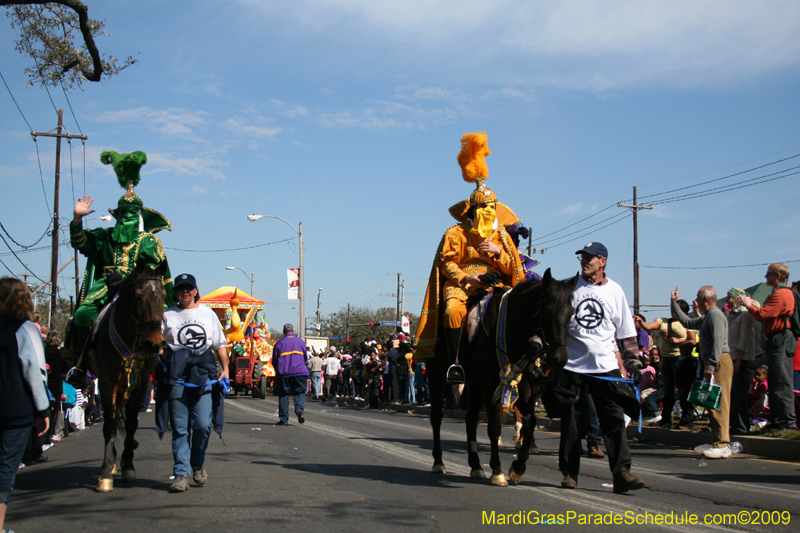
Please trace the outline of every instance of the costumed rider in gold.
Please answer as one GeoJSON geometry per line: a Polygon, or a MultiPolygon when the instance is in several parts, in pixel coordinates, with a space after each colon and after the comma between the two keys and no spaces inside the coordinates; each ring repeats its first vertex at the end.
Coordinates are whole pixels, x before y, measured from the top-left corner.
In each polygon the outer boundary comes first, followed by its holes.
{"type": "Polygon", "coordinates": [[[446,375],[449,383],[464,383],[464,369],[455,363],[461,327],[467,312],[467,298],[479,291],[484,291],[494,286],[514,286],[526,278],[517,249],[505,227],[520,222],[511,209],[498,201],[494,192],[484,185],[489,173],[484,157],[490,154],[486,133],[466,133],[461,140],[462,148],[458,158],[464,180],[477,186],[468,199],[453,206],[448,211],[459,223],[446,230],[437,250],[421,314],[416,340],[418,360],[435,356],[437,341],[444,341],[451,364],[446,375]]]}
{"type": "MultiPolygon", "coordinates": [[[[165,251],[160,240],[154,234],[163,229],[172,230],[172,224],[159,213],[143,206],[141,198],[135,194],[134,187],[141,180],[140,169],[147,161],[146,154],[139,151],[123,155],[112,151],[104,151],[101,155],[101,163],[113,165],[119,183],[127,192],[119,199],[117,209],[108,211],[117,219],[114,228],[82,229],[82,218],[94,212],[90,207],[94,201],[91,196],[83,196],[76,204],[70,230],[72,246],[87,258],[87,263],[77,307],[73,317],[71,333],[75,362],[80,357],[89,335],[89,330],[102,308],[110,302],[123,280],[134,271],[137,262],[143,262],[154,269],[167,262],[165,251]]],[[[167,266],[163,279],[167,297],[165,302],[167,307],[175,306],[171,276],[167,266]]]]}

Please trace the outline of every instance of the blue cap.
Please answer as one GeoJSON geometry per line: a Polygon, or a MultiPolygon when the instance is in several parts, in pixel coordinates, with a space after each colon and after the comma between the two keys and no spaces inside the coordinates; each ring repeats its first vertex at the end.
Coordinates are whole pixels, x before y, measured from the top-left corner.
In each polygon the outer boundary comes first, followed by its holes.
{"type": "Polygon", "coordinates": [[[173,279],[173,287],[176,288],[183,285],[189,285],[193,288],[197,288],[196,280],[194,276],[190,274],[182,274],[173,279]]]}
{"type": "Polygon", "coordinates": [[[294,331],[294,326],[290,323],[285,323],[283,327],[283,331],[286,332],[290,331],[294,331]]]}
{"type": "Polygon", "coordinates": [[[588,242],[584,247],[584,248],[575,252],[577,256],[577,254],[585,253],[591,255],[598,255],[608,259],[608,252],[606,247],[602,243],[596,242],[588,242]]]}

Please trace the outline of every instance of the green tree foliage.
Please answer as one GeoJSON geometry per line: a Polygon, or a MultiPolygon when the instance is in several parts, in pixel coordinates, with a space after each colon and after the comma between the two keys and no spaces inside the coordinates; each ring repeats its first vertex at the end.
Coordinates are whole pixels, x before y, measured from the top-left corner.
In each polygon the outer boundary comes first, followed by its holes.
{"type": "Polygon", "coordinates": [[[6,6],[11,25],[19,31],[20,39],[15,42],[15,49],[33,59],[35,66],[25,69],[29,76],[29,85],[37,84],[57,86],[60,82],[68,90],[82,86],[84,81],[99,82],[104,72],[109,78],[136,62],[137,58],[129,57],[120,63],[114,56],[101,56],[93,38],[108,35],[104,30],[104,21],[88,19],[88,7],[78,0],[0,0],[0,6],[6,6]],[[81,45],[75,45],[76,34],[80,34],[81,45]]]}
{"type": "MultiPolygon", "coordinates": [[[[379,343],[383,343],[395,329],[394,327],[385,327],[355,326],[355,324],[365,324],[396,320],[396,309],[392,307],[386,307],[375,309],[368,307],[351,307],[349,316],[351,347],[357,347],[367,337],[375,336],[379,343]]],[[[348,311],[346,306],[337,311],[321,317],[322,328],[321,335],[326,336],[347,335],[348,311]]],[[[411,320],[411,335],[415,334],[418,321],[418,317],[412,313],[405,313],[411,320]]],[[[345,345],[346,340],[335,340],[331,344],[339,346],[345,345]]],[[[315,319],[309,316],[308,323],[313,324],[315,319]]]]}
{"type": "MultiPolygon", "coordinates": [[[[67,325],[73,314],[71,303],[69,299],[59,298],[57,300],[55,316],[51,317],[51,330],[58,331],[64,340],[67,325]]],[[[46,290],[36,294],[36,312],[41,315],[40,324],[46,325],[48,322],[48,315],[50,303],[50,295],[46,290]]]]}

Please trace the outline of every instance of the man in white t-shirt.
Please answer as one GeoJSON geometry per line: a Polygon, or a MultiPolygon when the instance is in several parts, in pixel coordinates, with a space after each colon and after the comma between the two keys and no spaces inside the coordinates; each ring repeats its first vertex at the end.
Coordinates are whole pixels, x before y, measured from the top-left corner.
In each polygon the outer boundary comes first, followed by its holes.
{"type": "Polygon", "coordinates": [[[323,366],[325,377],[325,401],[332,399],[335,401],[338,394],[338,375],[341,368],[341,362],[336,347],[331,347],[331,355],[325,359],[323,366]]]}
{"type": "Polygon", "coordinates": [[[645,482],[630,474],[631,458],[626,442],[624,413],[638,417],[638,400],[630,384],[612,380],[630,377],[640,381],[637,336],[634,321],[622,288],[604,274],[609,252],[603,244],[594,242],[577,251],[581,264],[581,273],[573,293],[572,302],[574,313],[571,319],[567,344],[568,362],[555,378],[553,388],[561,408],[561,432],[559,452],[559,468],[564,476],[562,488],[576,489],[580,463],[580,436],[578,424],[585,406],[587,395],[591,394],[595,404],[613,476],[613,491],[619,493],[642,488],[645,482]]]}

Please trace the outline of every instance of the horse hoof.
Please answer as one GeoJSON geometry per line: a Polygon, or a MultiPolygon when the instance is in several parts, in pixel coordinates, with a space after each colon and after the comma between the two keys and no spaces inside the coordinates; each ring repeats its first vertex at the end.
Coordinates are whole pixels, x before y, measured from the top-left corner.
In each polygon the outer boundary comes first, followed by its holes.
{"type": "Polygon", "coordinates": [[[521,448],[522,444],[522,442],[520,441],[516,441],[515,444],[515,449],[518,450],[521,448]]]}
{"type": "Polygon", "coordinates": [[[104,493],[113,491],[113,479],[98,479],[97,492],[104,493]]]}
{"type": "Polygon", "coordinates": [[[120,471],[117,464],[114,464],[111,473],[113,475],[117,475],[121,472],[120,471]]]}
{"type": "Polygon", "coordinates": [[[443,464],[435,464],[432,469],[432,473],[438,475],[445,474],[447,473],[443,464]]]}
{"type": "Polygon", "coordinates": [[[126,482],[132,482],[136,480],[136,477],[135,470],[131,469],[132,470],[123,470],[121,474],[121,481],[126,482]]]}
{"type": "Polygon", "coordinates": [[[472,468],[471,472],[470,473],[470,477],[473,479],[485,479],[486,475],[482,468],[478,467],[476,468],[472,468]]]}
{"type": "Polygon", "coordinates": [[[508,486],[508,483],[506,479],[504,474],[501,472],[502,473],[495,474],[491,476],[491,484],[497,486],[508,486]]]}
{"type": "Polygon", "coordinates": [[[525,474],[518,474],[514,469],[513,465],[512,465],[509,470],[509,478],[513,483],[518,484],[522,482],[524,478],[525,474]]]}
{"type": "Polygon", "coordinates": [[[529,454],[532,455],[537,455],[540,453],[538,447],[535,445],[531,445],[529,449],[529,454]]]}

